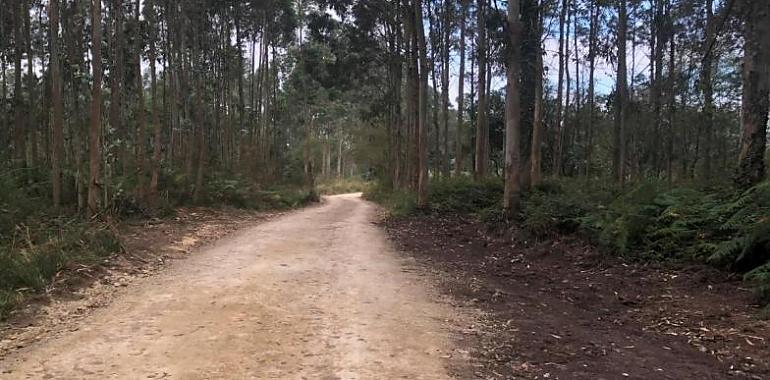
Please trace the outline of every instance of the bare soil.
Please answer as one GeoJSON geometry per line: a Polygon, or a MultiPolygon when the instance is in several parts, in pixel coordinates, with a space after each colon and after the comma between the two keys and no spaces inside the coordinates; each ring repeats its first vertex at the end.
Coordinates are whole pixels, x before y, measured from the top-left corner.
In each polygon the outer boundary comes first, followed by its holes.
{"type": "MultiPolygon", "coordinates": [[[[82,316],[62,326],[48,319],[36,319],[29,327],[38,331],[34,339],[8,349],[0,360],[0,379],[438,379],[456,378],[467,362],[467,351],[453,344],[461,339],[473,319],[450,307],[417,264],[394,250],[381,229],[374,225],[377,207],[360,199],[360,194],[330,197],[320,206],[307,208],[244,227],[226,237],[198,249],[186,239],[173,239],[181,260],[154,275],[109,280],[121,284],[106,302],[83,307],[82,316]]],[[[137,239],[153,247],[164,239],[164,233],[146,235],[138,232],[137,239]]]]}
{"type": "Polygon", "coordinates": [[[630,263],[601,254],[597,249],[575,238],[567,238],[536,241],[515,230],[499,233],[472,218],[454,215],[422,215],[387,219],[382,223],[393,241],[426,268],[432,269],[441,280],[444,293],[452,297],[458,307],[477,311],[481,316],[478,325],[462,344],[467,345],[475,368],[466,378],[511,379],[770,379],[770,323],[758,319],[751,292],[740,282],[708,267],[630,263]]]}
{"type": "MultiPolygon", "coordinates": [[[[135,282],[159,273],[179,259],[187,258],[197,248],[227,235],[236,230],[257,224],[282,214],[269,213],[227,208],[184,207],[176,210],[173,216],[161,219],[126,221],[116,226],[124,251],[104,259],[102,263],[89,266],[71,265],[58,273],[52,284],[43,293],[31,295],[26,302],[5,321],[0,324],[0,361],[9,354],[36,342],[77,328],[78,323],[97,309],[111,304],[121,291],[135,282]]],[[[0,365],[0,378],[4,368],[0,365]]]]}

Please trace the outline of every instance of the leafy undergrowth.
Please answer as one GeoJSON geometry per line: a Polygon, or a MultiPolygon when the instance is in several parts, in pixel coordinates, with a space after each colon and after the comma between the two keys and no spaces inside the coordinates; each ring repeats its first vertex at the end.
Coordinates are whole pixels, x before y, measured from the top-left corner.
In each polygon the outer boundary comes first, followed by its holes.
{"type": "MultiPolygon", "coordinates": [[[[176,208],[190,203],[189,193],[181,185],[164,194],[162,204],[154,210],[141,206],[132,194],[118,192],[99,219],[88,220],[74,210],[66,208],[57,213],[52,211],[46,189],[36,189],[21,185],[27,181],[10,175],[0,176],[0,319],[4,318],[29,296],[47,290],[55,278],[62,272],[103,263],[109,256],[122,252],[121,238],[116,227],[121,220],[154,218],[172,215],[176,208]]],[[[295,186],[261,188],[239,179],[225,176],[213,176],[207,183],[203,205],[218,207],[232,207],[248,210],[281,210],[300,207],[312,201],[308,193],[295,186]]]]}
{"type": "Polygon", "coordinates": [[[47,201],[25,191],[12,178],[5,176],[0,183],[0,318],[5,317],[26,295],[44,290],[58,273],[68,266],[76,264],[88,265],[99,261],[111,254],[120,251],[120,245],[117,235],[111,225],[105,222],[91,222],[75,216],[51,215],[47,201]]]}
{"type": "MultiPolygon", "coordinates": [[[[646,182],[622,190],[602,182],[582,179],[565,179],[546,182],[523,196],[518,223],[527,233],[539,239],[575,233],[607,251],[631,260],[648,261],[670,261],[706,263],[743,275],[744,279],[755,286],[762,301],[766,303],[770,302],[770,182],[765,182],[741,193],[728,188],[673,187],[662,183],[646,182]]],[[[429,212],[470,214],[490,224],[499,226],[506,223],[501,213],[503,184],[498,178],[475,182],[468,178],[455,178],[431,183],[429,212]]],[[[416,212],[414,197],[406,192],[394,192],[382,187],[374,187],[365,197],[383,204],[396,215],[404,215],[416,212]]]]}
{"type": "Polygon", "coordinates": [[[394,190],[382,184],[378,183],[371,187],[368,191],[363,194],[363,198],[373,201],[382,205],[394,216],[401,216],[413,213],[416,209],[416,198],[413,193],[405,190],[394,190]]]}
{"type": "Polygon", "coordinates": [[[335,178],[324,180],[317,184],[317,189],[320,195],[329,195],[353,193],[365,192],[369,190],[372,183],[364,180],[358,177],[350,177],[348,178],[335,178]]]}

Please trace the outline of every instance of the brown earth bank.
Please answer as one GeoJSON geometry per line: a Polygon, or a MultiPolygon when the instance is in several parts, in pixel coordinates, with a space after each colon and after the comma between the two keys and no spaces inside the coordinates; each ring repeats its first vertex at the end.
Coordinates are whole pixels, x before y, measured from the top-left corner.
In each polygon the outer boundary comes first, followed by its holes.
{"type": "Polygon", "coordinates": [[[187,258],[194,249],[223,237],[237,230],[280,216],[280,212],[261,212],[232,208],[185,207],[176,209],[173,215],[162,219],[132,220],[122,222],[115,226],[124,251],[107,258],[101,263],[91,266],[71,265],[60,272],[44,293],[33,295],[5,321],[0,322],[0,360],[11,352],[25,347],[44,338],[78,329],[77,324],[94,310],[108,305],[127,287],[135,280],[152,276],[179,259],[187,258]]]}
{"type": "Polygon", "coordinates": [[[457,304],[480,312],[480,321],[465,339],[475,366],[472,377],[490,379],[770,379],[770,323],[758,319],[751,292],[741,282],[709,267],[634,263],[603,255],[595,248],[575,238],[565,238],[537,241],[516,230],[498,231],[470,217],[432,214],[404,217],[387,218],[382,222],[390,237],[404,252],[435,272],[442,283],[443,292],[453,298],[457,304]]]}

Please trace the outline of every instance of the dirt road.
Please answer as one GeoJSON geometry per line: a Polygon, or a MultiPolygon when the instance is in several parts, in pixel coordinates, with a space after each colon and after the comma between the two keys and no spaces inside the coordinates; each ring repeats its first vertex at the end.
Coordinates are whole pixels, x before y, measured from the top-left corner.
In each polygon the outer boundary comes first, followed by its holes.
{"type": "Polygon", "coordinates": [[[433,291],[415,268],[397,256],[380,231],[371,224],[375,208],[355,195],[329,197],[322,206],[299,211],[235,234],[193,254],[165,272],[130,287],[109,306],[95,312],[72,331],[29,346],[0,362],[0,378],[7,379],[428,379],[448,379],[447,359],[460,360],[452,347],[450,337],[457,313],[445,304],[433,302],[433,291]]]}

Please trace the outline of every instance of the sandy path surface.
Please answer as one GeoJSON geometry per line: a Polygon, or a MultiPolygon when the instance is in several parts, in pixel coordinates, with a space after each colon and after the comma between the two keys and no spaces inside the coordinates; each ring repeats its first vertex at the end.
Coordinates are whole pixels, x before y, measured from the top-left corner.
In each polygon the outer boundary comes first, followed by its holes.
{"type": "Polygon", "coordinates": [[[432,291],[413,266],[399,258],[381,231],[371,224],[376,209],[357,195],[328,197],[322,206],[303,210],[236,233],[194,254],[163,273],[131,287],[111,305],[95,312],[72,331],[27,347],[0,362],[0,379],[437,379],[450,378],[445,366],[453,351],[449,326],[456,317],[450,305],[433,302],[432,291]]]}

